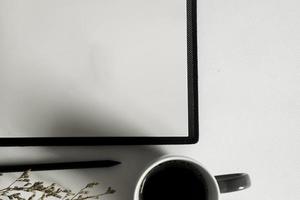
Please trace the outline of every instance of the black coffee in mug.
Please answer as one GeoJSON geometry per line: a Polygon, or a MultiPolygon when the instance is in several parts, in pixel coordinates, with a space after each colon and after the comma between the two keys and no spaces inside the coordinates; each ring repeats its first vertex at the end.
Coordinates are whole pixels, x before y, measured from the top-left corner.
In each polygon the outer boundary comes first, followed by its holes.
{"type": "Polygon", "coordinates": [[[184,161],[176,160],[165,162],[157,166],[151,170],[144,180],[142,186],[140,190],[140,199],[143,200],[207,200],[208,190],[205,181],[203,177],[197,168],[194,164],[184,161]]]}

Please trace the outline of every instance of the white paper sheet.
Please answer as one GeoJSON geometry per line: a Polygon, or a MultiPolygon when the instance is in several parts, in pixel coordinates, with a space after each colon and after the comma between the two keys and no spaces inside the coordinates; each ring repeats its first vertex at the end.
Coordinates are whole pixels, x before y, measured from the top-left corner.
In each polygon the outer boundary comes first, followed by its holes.
{"type": "Polygon", "coordinates": [[[37,0],[0,0],[0,137],[24,137],[107,136],[188,136],[187,70],[186,11],[186,0],[37,0]]]}

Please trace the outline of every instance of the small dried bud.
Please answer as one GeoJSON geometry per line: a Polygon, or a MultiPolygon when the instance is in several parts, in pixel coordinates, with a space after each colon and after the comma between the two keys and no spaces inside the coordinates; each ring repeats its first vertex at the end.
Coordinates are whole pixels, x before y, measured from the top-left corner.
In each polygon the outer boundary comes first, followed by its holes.
{"type": "Polygon", "coordinates": [[[54,194],[53,196],[60,199],[62,198],[62,196],[57,194],[54,194]]]}
{"type": "Polygon", "coordinates": [[[29,178],[29,174],[30,170],[28,170],[24,172],[23,173],[20,177],[21,178],[29,178]]]}
{"type": "Polygon", "coordinates": [[[44,200],[46,196],[45,192],[41,197],[41,198],[39,199],[44,200]]]}
{"type": "Polygon", "coordinates": [[[106,192],[108,194],[112,194],[116,192],[115,190],[110,187],[109,186],[106,192]]]}
{"type": "Polygon", "coordinates": [[[99,184],[100,183],[94,182],[92,183],[90,183],[86,185],[86,188],[91,188],[99,184]]]}
{"type": "Polygon", "coordinates": [[[54,187],[57,185],[54,183],[53,183],[49,186],[54,187]]]}
{"type": "Polygon", "coordinates": [[[27,182],[31,181],[27,178],[22,178],[24,179],[20,179],[17,181],[22,182],[27,182]]]}
{"type": "Polygon", "coordinates": [[[10,195],[14,198],[15,198],[19,197],[21,193],[17,193],[10,195]]]}
{"type": "Polygon", "coordinates": [[[36,195],[36,193],[33,193],[29,198],[28,200],[32,200],[36,195]]]}
{"type": "Polygon", "coordinates": [[[67,189],[63,189],[62,192],[66,193],[70,193],[71,191],[67,189]]]}
{"type": "Polygon", "coordinates": [[[13,190],[22,190],[24,188],[16,186],[15,186],[14,185],[13,190]]]}

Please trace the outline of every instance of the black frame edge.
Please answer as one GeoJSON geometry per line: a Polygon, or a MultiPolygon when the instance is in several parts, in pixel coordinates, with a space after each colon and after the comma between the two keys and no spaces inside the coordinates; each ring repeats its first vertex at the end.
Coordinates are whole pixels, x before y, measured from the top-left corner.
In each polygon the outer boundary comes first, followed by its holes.
{"type": "Polygon", "coordinates": [[[109,145],[160,145],[183,144],[194,144],[198,142],[199,138],[198,105],[198,86],[197,53],[197,0],[186,0],[187,14],[187,28],[188,68],[188,120],[189,128],[187,137],[55,137],[27,138],[0,138],[0,146],[86,146],[109,145]]]}

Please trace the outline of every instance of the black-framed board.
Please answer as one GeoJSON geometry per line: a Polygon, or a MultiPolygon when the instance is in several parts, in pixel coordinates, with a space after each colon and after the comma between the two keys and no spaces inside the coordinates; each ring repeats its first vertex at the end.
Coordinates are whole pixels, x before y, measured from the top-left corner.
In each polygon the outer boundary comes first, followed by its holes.
{"type": "Polygon", "coordinates": [[[0,146],[113,145],[166,144],[190,144],[198,142],[197,35],[197,11],[196,0],[82,0],[62,0],[58,1],[46,0],[42,1],[36,0],[21,1],[1,0],[0,5],[0,146]]]}

